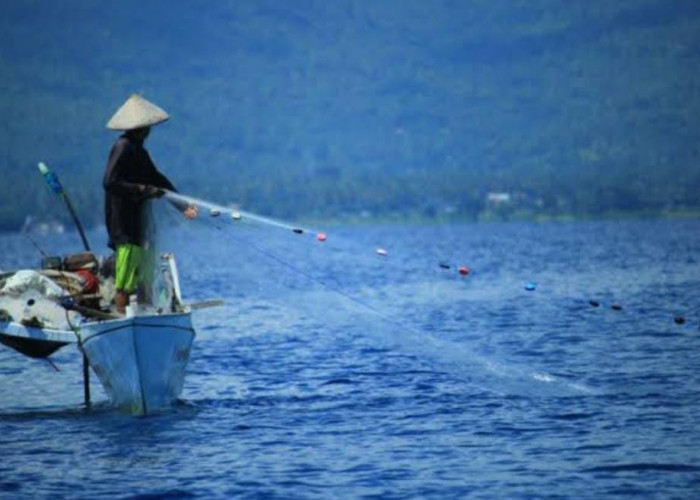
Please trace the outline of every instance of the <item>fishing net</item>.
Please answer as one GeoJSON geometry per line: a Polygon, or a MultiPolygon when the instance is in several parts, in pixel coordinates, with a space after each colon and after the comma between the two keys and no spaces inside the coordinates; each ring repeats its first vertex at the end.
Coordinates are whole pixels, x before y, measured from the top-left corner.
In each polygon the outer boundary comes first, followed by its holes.
{"type": "Polygon", "coordinates": [[[168,259],[170,254],[165,248],[168,238],[161,235],[162,230],[166,227],[164,221],[158,222],[159,216],[156,215],[158,204],[154,201],[147,201],[143,207],[142,222],[142,241],[139,271],[138,302],[143,306],[149,306],[159,311],[171,311],[176,310],[181,306],[176,301],[173,279],[168,259]]]}
{"type": "MultiPolygon", "coordinates": [[[[479,334],[479,325],[465,313],[472,305],[495,291],[492,287],[482,286],[477,295],[470,284],[471,269],[460,259],[459,249],[423,240],[411,226],[374,226],[332,227],[327,231],[263,217],[240,209],[168,192],[165,199],[171,203],[154,203],[158,228],[153,230],[159,251],[176,252],[181,270],[184,295],[194,300],[222,297],[227,305],[217,318],[232,333],[249,336],[253,331],[335,331],[341,336],[367,339],[367,343],[385,349],[396,350],[439,365],[480,386],[503,391],[531,392],[533,379],[552,388],[558,385],[554,378],[544,373],[495,361],[485,353],[489,346],[479,334]],[[187,205],[197,206],[200,215],[194,220],[188,220],[179,213],[187,205]]],[[[432,232],[440,236],[440,227],[432,232]]]]}

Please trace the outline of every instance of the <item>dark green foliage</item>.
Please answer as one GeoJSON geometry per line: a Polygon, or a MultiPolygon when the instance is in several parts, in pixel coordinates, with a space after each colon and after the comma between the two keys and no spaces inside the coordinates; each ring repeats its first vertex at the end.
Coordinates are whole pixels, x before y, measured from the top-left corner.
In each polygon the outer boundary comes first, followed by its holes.
{"type": "Polygon", "coordinates": [[[57,210],[34,167],[42,159],[58,171],[88,225],[101,221],[101,177],[113,136],[103,125],[130,92],[139,91],[172,113],[172,121],[155,129],[147,145],[155,160],[183,192],[283,217],[357,215],[438,217],[598,216],[613,213],[700,210],[700,4],[695,0],[636,0],[568,2],[541,0],[495,2],[484,0],[221,1],[96,3],[83,0],[56,2],[1,2],[0,16],[0,227],[17,227],[27,215],[57,210]],[[512,203],[492,208],[485,200],[488,191],[511,192],[512,203]]]}

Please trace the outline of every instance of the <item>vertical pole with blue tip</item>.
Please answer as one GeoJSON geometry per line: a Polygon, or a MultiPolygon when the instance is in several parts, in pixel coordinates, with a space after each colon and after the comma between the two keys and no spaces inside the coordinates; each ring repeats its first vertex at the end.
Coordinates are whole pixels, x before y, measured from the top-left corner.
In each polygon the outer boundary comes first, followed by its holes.
{"type": "Polygon", "coordinates": [[[85,235],[83,227],[77,215],[69,198],[55,173],[48,168],[43,162],[39,162],[38,167],[42,175],[54,193],[58,195],[65,203],[73,221],[74,222],[82,240],[85,250],[89,252],[90,248],[85,235]]]}
{"type": "MultiPolygon", "coordinates": [[[[63,200],[80,235],[85,250],[89,252],[90,248],[82,225],[77,215],[69,198],[55,173],[48,168],[42,161],[38,165],[38,169],[53,192],[63,200]]],[[[83,351],[83,369],[84,391],[84,398],[85,404],[88,409],[91,407],[90,386],[89,365],[85,354],[83,351]]]]}

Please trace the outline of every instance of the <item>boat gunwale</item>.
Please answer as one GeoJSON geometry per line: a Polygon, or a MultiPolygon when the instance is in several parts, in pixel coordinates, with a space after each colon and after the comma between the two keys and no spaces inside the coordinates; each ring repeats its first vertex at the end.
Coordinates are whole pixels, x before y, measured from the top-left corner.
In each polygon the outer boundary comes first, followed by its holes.
{"type": "Polygon", "coordinates": [[[81,325],[80,330],[89,329],[89,330],[96,329],[102,325],[108,328],[104,330],[98,330],[90,335],[81,336],[81,345],[84,345],[90,341],[101,336],[118,331],[125,328],[139,327],[158,328],[179,330],[191,332],[193,336],[196,336],[196,331],[191,325],[188,327],[170,324],[151,323],[150,321],[140,322],[139,320],[164,317],[191,316],[191,312],[183,312],[181,313],[170,313],[149,315],[137,316],[129,318],[121,318],[102,321],[81,325]],[[110,327],[109,323],[121,323],[115,324],[110,327]]]}

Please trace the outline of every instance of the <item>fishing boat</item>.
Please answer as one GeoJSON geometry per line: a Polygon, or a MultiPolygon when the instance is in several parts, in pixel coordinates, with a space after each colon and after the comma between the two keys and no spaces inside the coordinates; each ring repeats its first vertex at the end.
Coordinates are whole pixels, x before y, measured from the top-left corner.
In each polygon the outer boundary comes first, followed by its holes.
{"type": "Polygon", "coordinates": [[[42,162],[37,167],[51,190],[64,202],[82,241],[85,252],[64,257],[48,256],[29,238],[44,257],[40,269],[0,273],[0,343],[32,358],[47,358],[65,346],[74,345],[83,353],[83,381],[85,405],[90,408],[90,368],[96,374],[112,404],[134,415],[147,415],[170,407],[181,394],[195,332],[191,319],[191,309],[221,304],[219,300],[187,305],[183,303],[175,259],[172,253],[159,254],[150,247],[148,272],[144,273],[138,298],[134,296],[124,315],[116,312],[113,305],[114,291],[114,263],[112,259],[98,259],[91,251],[82,225],[66,192],[56,174],[42,162]]]}
{"type": "Polygon", "coordinates": [[[182,392],[186,369],[195,332],[192,326],[190,312],[162,314],[145,314],[119,320],[102,321],[85,327],[82,332],[81,345],[92,369],[98,377],[105,391],[115,406],[132,414],[144,415],[170,408],[182,392]]]}
{"type": "MultiPolygon", "coordinates": [[[[224,304],[218,299],[189,304],[183,303],[174,256],[170,253],[158,254],[153,246],[145,245],[144,250],[149,259],[147,284],[139,299],[132,297],[125,314],[118,314],[114,308],[113,265],[108,265],[109,259],[99,260],[92,254],[82,225],[67,194],[55,173],[43,163],[39,163],[38,168],[51,190],[64,202],[82,241],[85,252],[63,258],[44,256],[40,269],[0,273],[0,343],[30,358],[48,358],[61,348],[74,344],[82,352],[85,406],[90,407],[90,369],[95,373],[113,405],[134,415],[147,415],[171,407],[181,394],[195,333],[191,319],[192,310],[224,304]]],[[[303,235],[315,234],[319,243],[327,240],[324,234],[236,209],[230,209],[212,203],[165,190],[163,197],[175,205],[200,207],[208,210],[213,218],[225,213],[236,223],[261,224],[303,235]]],[[[45,253],[35,244],[38,251],[45,253]]]]}
{"type": "Polygon", "coordinates": [[[110,401],[116,407],[133,415],[148,415],[171,407],[181,394],[195,332],[191,320],[192,307],[182,303],[176,266],[172,253],[161,256],[161,288],[159,297],[150,304],[128,306],[126,316],[116,314],[110,309],[109,278],[105,279],[102,294],[84,293],[85,280],[76,272],[52,269],[28,270],[6,273],[0,276],[0,342],[29,357],[46,358],[65,346],[74,345],[84,353],[86,402],[89,407],[89,367],[96,374],[110,401]]]}

